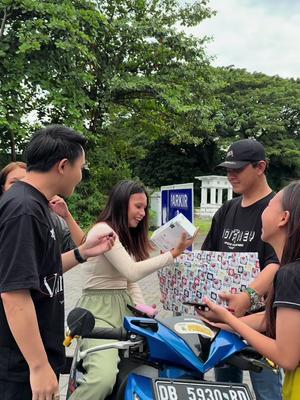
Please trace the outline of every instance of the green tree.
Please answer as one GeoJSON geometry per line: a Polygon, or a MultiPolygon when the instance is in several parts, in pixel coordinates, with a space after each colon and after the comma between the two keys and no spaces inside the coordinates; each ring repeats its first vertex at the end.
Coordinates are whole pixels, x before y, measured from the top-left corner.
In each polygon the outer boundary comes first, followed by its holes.
{"type": "Polygon", "coordinates": [[[29,137],[36,127],[44,123],[57,122],[71,123],[79,128],[84,128],[85,104],[90,101],[82,89],[81,85],[84,80],[87,84],[91,79],[87,69],[86,63],[93,55],[89,48],[90,40],[83,27],[84,21],[89,19],[89,9],[88,2],[70,1],[2,0],[0,6],[1,25],[0,36],[0,117],[1,148],[3,152],[10,152],[12,160],[16,158],[17,153],[21,151],[29,137]],[[32,112],[36,115],[37,124],[32,122],[32,112]]]}
{"type": "Polygon", "coordinates": [[[173,144],[165,140],[160,140],[150,145],[147,149],[147,153],[144,159],[133,162],[133,170],[136,175],[142,177],[144,182],[149,186],[155,188],[165,185],[171,185],[175,183],[184,183],[193,182],[194,184],[196,202],[198,202],[200,195],[200,190],[199,181],[195,179],[196,176],[207,175],[211,174],[214,170],[217,163],[221,162],[221,156],[216,141],[211,140],[207,137],[203,141],[201,145],[187,144],[173,144]]]}
{"type": "Polygon", "coordinates": [[[186,35],[177,27],[192,26],[213,15],[205,0],[200,0],[191,5],[181,5],[175,0],[119,0],[100,1],[78,0],[2,0],[0,6],[1,29],[0,40],[0,111],[1,147],[4,152],[9,151],[14,159],[35,126],[27,116],[35,111],[37,124],[52,122],[70,125],[83,131],[88,138],[92,180],[80,189],[77,201],[89,199],[85,209],[93,214],[101,196],[114,182],[130,175],[130,162],[143,156],[147,145],[159,138],[168,138],[173,143],[201,143],[203,139],[201,132],[213,131],[211,116],[217,106],[211,95],[212,76],[203,48],[203,41],[186,35]],[[197,132],[191,128],[198,126],[197,132]]]}
{"type": "Polygon", "coordinates": [[[229,68],[219,68],[215,70],[219,80],[226,83],[217,94],[223,105],[219,112],[219,123],[217,124],[216,135],[220,138],[219,143],[224,150],[231,142],[240,138],[255,138],[265,145],[267,154],[270,161],[269,177],[272,184],[275,189],[282,187],[289,179],[300,178],[300,80],[284,79],[277,76],[270,77],[261,73],[250,73],[244,70],[229,68]]]}
{"type": "MultiPolygon", "coordinates": [[[[300,143],[299,139],[300,117],[300,80],[284,79],[277,76],[272,77],[259,73],[250,73],[244,70],[229,68],[212,68],[211,75],[215,77],[211,93],[214,98],[215,109],[211,108],[211,129],[201,130],[198,136],[202,138],[202,143],[193,145],[183,143],[175,144],[168,140],[159,140],[146,147],[148,153],[143,160],[133,162],[134,170],[144,178],[148,184],[152,185],[156,182],[156,186],[168,184],[193,181],[194,176],[213,173],[215,167],[225,155],[227,148],[233,141],[244,138],[255,138],[265,145],[270,164],[268,175],[274,189],[278,189],[286,184],[289,179],[300,179],[300,143]]],[[[197,121],[191,128],[193,132],[197,132],[197,121]]],[[[221,174],[226,171],[220,170],[215,172],[221,174]]]]}

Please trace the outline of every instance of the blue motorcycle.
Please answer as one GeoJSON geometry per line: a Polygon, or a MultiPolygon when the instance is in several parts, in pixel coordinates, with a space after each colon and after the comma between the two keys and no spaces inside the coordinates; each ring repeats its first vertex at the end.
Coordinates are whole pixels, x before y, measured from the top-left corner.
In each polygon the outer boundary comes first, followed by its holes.
{"type": "Polygon", "coordinates": [[[118,341],[107,344],[97,346],[81,352],[77,344],[70,372],[67,399],[73,393],[85,372],[82,365],[83,359],[91,353],[113,348],[119,350],[121,360],[119,364],[119,372],[114,390],[107,400],[254,400],[246,384],[217,383],[204,380],[204,373],[217,366],[235,365],[244,370],[261,371],[263,367],[272,368],[256,351],[251,348],[236,334],[215,328],[196,317],[188,315],[169,318],[160,320],[159,318],[152,319],[135,310],[136,317],[124,317],[124,328],[94,328],[95,320],[90,312],[81,308],[75,308],[68,316],[67,321],[69,332],[66,342],[67,346],[74,337],[101,339],[112,339],[118,341]]]}

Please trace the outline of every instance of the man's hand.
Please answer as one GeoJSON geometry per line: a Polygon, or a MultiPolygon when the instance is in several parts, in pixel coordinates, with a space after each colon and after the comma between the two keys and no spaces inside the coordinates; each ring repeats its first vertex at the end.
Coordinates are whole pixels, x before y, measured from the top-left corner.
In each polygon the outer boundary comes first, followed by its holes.
{"type": "Polygon", "coordinates": [[[116,234],[112,231],[107,234],[103,235],[95,235],[88,237],[84,244],[79,247],[80,254],[86,259],[90,257],[93,257],[99,255],[108,251],[112,248],[116,239],[116,234]]]}
{"type": "MultiPolygon", "coordinates": [[[[101,234],[88,235],[87,240],[83,244],[78,247],[79,252],[82,258],[85,260],[91,257],[94,257],[111,250],[115,242],[117,235],[111,230],[101,234]]],[[[78,262],[74,255],[74,251],[72,250],[63,254],[62,253],[62,258],[63,272],[66,272],[78,264],[78,262]]]]}
{"type": "Polygon", "coordinates": [[[53,395],[59,393],[59,389],[56,376],[49,363],[48,359],[40,333],[35,307],[29,290],[25,289],[12,291],[1,293],[1,297],[7,320],[12,335],[24,357],[29,367],[30,375],[30,382],[33,395],[32,400],[52,400],[53,395]]]}
{"type": "Polygon", "coordinates": [[[65,219],[69,216],[70,212],[69,213],[68,207],[64,199],[59,196],[55,195],[57,196],[52,197],[50,201],[49,202],[49,206],[54,212],[60,216],[65,219]]]}
{"type": "Polygon", "coordinates": [[[32,369],[30,369],[30,381],[32,392],[32,400],[59,400],[59,385],[55,374],[49,363],[40,366],[32,369]]]}
{"type": "Polygon", "coordinates": [[[232,294],[227,292],[225,293],[220,293],[219,296],[222,301],[226,302],[227,306],[231,309],[235,311],[233,313],[236,317],[240,317],[244,316],[248,309],[250,308],[251,304],[250,299],[248,294],[244,292],[236,294],[232,294]]]}

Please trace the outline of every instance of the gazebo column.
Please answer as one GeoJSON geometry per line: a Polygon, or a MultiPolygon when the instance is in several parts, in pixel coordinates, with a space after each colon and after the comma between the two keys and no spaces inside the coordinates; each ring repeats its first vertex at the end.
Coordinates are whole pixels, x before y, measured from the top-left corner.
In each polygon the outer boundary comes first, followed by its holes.
{"type": "Polygon", "coordinates": [[[207,203],[207,189],[206,187],[202,187],[201,190],[201,203],[202,205],[206,205],[207,203]]]}
{"type": "Polygon", "coordinates": [[[217,188],[213,187],[211,189],[211,194],[210,203],[212,204],[216,204],[216,189],[217,188]]]}
{"type": "Polygon", "coordinates": [[[222,204],[223,193],[223,189],[222,188],[218,188],[220,189],[217,189],[217,204],[221,206],[222,204]]]}

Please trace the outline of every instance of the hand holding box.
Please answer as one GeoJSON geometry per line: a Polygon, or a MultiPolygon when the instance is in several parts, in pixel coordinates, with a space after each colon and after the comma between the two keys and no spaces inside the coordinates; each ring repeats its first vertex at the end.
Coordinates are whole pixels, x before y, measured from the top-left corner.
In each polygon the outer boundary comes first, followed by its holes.
{"type": "Polygon", "coordinates": [[[151,240],[157,247],[163,251],[168,251],[172,249],[177,245],[180,240],[182,233],[186,233],[189,237],[193,237],[197,229],[184,215],[180,213],[175,217],[159,228],[151,235],[151,240]]]}

